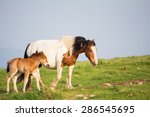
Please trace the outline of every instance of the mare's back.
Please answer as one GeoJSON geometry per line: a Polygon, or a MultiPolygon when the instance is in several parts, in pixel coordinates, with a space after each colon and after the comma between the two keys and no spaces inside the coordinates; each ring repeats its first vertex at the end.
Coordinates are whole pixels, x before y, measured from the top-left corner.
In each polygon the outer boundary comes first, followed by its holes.
{"type": "Polygon", "coordinates": [[[36,51],[40,52],[41,51],[45,52],[44,53],[48,51],[52,51],[58,48],[59,48],[60,44],[61,43],[57,40],[39,40],[31,43],[30,44],[27,50],[27,55],[30,56],[34,53],[36,53],[36,51]]]}
{"type": "Polygon", "coordinates": [[[58,40],[37,40],[39,41],[32,42],[29,46],[27,50],[27,55],[30,56],[34,53],[36,53],[36,51],[40,52],[43,51],[47,58],[49,64],[51,68],[57,67],[56,66],[56,59],[58,51],[63,47],[63,43],[62,43],[58,40]]]}

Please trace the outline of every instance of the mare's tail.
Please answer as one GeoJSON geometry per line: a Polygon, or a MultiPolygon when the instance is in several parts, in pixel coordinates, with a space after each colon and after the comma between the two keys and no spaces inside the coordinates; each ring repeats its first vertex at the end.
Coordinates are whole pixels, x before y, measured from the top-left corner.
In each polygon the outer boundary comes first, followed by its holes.
{"type": "Polygon", "coordinates": [[[24,58],[28,58],[27,52],[28,48],[30,45],[31,44],[28,44],[25,50],[24,57],[24,58]]]}

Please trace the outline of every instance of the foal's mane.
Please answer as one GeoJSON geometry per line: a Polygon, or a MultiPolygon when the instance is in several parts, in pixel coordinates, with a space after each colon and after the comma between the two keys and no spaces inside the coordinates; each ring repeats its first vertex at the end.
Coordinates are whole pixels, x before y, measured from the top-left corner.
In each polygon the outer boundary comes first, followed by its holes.
{"type": "Polygon", "coordinates": [[[44,52],[37,52],[37,50],[35,54],[34,52],[30,57],[38,57],[44,52]]]}

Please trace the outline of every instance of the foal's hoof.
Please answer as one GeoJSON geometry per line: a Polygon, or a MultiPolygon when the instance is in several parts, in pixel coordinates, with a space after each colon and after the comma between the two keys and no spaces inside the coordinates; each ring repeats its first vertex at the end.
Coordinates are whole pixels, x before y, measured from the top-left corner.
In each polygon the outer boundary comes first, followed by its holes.
{"type": "Polygon", "coordinates": [[[75,88],[71,86],[67,86],[66,85],[67,89],[73,90],[75,88]]]}
{"type": "Polygon", "coordinates": [[[49,88],[53,91],[55,91],[55,87],[51,87],[49,88]]]}

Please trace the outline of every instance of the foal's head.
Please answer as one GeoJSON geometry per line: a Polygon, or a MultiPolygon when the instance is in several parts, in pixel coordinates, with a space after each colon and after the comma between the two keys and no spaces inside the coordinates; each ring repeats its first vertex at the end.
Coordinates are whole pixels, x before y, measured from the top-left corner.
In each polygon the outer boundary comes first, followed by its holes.
{"type": "Polygon", "coordinates": [[[98,64],[97,56],[96,51],[96,45],[94,40],[90,41],[92,40],[87,40],[84,45],[85,45],[85,54],[86,56],[94,66],[98,64]]]}
{"type": "Polygon", "coordinates": [[[40,63],[46,67],[50,67],[49,66],[47,58],[43,52],[39,52],[38,55],[40,62],[40,63]]]}

